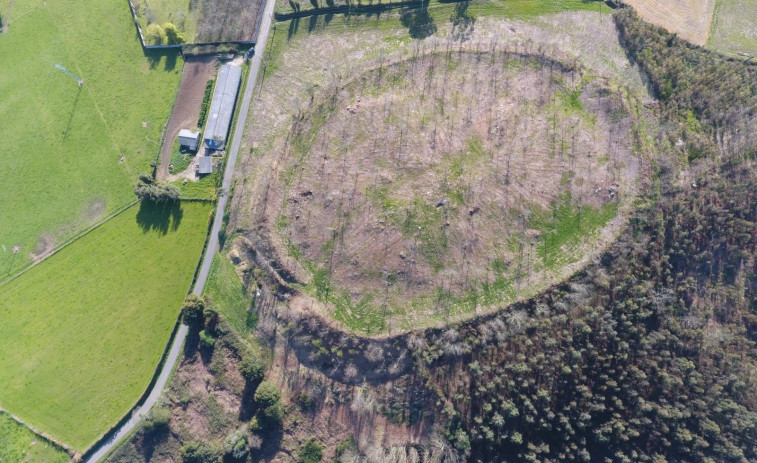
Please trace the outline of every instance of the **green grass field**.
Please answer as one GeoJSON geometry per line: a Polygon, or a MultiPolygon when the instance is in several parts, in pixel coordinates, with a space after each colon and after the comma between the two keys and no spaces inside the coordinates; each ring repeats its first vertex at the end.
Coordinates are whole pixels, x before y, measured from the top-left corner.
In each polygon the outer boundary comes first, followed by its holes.
{"type": "Polygon", "coordinates": [[[757,55],[757,0],[716,0],[716,4],[707,46],[726,53],[733,54],[741,52],[757,55]]]}
{"type": "Polygon", "coordinates": [[[79,450],[84,450],[121,418],[145,390],[164,350],[199,259],[208,224],[210,203],[188,202],[171,210],[135,205],[14,280],[0,288],[0,320],[0,405],[30,424],[79,450]]]}
{"type": "Polygon", "coordinates": [[[0,462],[65,463],[70,460],[67,454],[37,436],[25,427],[20,425],[4,413],[0,413],[0,462]]]}
{"type": "Polygon", "coordinates": [[[177,53],[146,56],[138,41],[127,2],[119,0],[84,2],[72,0],[1,0],[0,13],[9,24],[8,32],[0,35],[0,54],[3,70],[0,74],[0,135],[7,145],[0,155],[3,166],[0,173],[0,265],[0,282],[30,263],[34,252],[54,247],[109,213],[133,200],[133,186],[137,173],[149,170],[149,161],[155,158],[162,128],[169,114],[183,65],[177,53]],[[84,80],[82,88],[73,79],[54,67],[57,62],[84,80]],[[13,246],[21,246],[17,256],[12,253],[13,246]]]}
{"type": "Polygon", "coordinates": [[[213,261],[204,295],[211,299],[213,308],[223,315],[228,322],[238,333],[243,334],[253,328],[256,320],[247,310],[250,306],[252,297],[248,296],[244,287],[232,264],[225,255],[217,254],[213,261]]]}

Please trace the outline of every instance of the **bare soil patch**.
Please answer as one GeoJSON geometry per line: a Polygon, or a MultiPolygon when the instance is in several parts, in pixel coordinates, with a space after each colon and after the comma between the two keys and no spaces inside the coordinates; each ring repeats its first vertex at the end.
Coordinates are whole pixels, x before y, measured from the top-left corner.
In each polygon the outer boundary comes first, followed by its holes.
{"type": "Polygon", "coordinates": [[[159,181],[165,180],[169,175],[169,167],[172,148],[180,130],[184,128],[191,128],[196,126],[204,94],[205,86],[208,80],[214,76],[216,69],[216,61],[214,56],[187,56],[179,89],[177,94],[173,112],[167,126],[161,152],[161,162],[157,172],[159,181]]]}
{"type": "Polygon", "coordinates": [[[704,46],[707,42],[710,31],[710,25],[712,21],[716,0],[628,0],[629,4],[633,6],[643,19],[677,34],[686,40],[697,45],[704,46]]]}
{"type": "Polygon", "coordinates": [[[51,254],[55,249],[56,241],[53,235],[48,233],[44,233],[39,237],[34,249],[30,255],[34,262],[36,263],[43,260],[51,254]]]}

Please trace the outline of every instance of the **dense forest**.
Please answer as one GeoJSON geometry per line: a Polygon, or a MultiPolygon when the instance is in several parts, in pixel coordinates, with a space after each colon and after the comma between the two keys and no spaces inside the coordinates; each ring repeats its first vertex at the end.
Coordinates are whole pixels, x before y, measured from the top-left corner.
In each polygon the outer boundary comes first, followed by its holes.
{"type": "Polygon", "coordinates": [[[673,35],[643,22],[630,8],[615,12],[618,30],[629,57],[641,66],[658,98],[664,126],[657,141],[660,152],[654,187],[638,208],[626,233],[601,259],[569,283],[527,303],[519,304],[488,320],[439,331],[415,353],[418,369],[440,398],[438,423],[446,423],[446,437],[473,461],[700,462],[757,462],[757,262],[755,258],[757,231],[757,172],[755,168],[755,143],[749,139],[757,100],[757,80],[753,69],[686,44],[673,35]],[[692,181],[681,182],[679,172],[686,168],[696,173],[692,181]]]}

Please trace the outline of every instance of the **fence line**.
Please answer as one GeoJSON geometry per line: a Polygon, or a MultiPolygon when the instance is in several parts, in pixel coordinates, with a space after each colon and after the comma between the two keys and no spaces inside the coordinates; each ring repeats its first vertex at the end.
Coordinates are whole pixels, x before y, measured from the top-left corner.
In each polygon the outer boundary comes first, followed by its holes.
{"type": "MultiPolygon", "coordinates": [[[[224,41],[210,42],[185,43],[166,45],[155,45],[147,44],[144,37],[134,5],[131,0],[127,0],[129,5],[133,20],[139,36],[141,45],[146,50],[164,50],[175,49],[182,50],[184,46],[209,46],[232,45],[240,45],[251,46],[255,45],[255,40],[224,41]]],[[[263,9],[261,7],[259,15],[261,18],[263,9]]],[[[256,38],[258,33],[256,29],[256,38]]]]}
{"type": "Polygon", "coordinates": [[[13,281],[22,275],[59,252],[66,247],[72,244],[105,223],[137,203],[138,201],[135,199],[128,203],[102,219],[92,224],[65,241],[57,247],[51,251],[48,255],[26,267],[8,279],[0,283],[0,287],[1,287],[13,281]]]}
{"type": "Polygon", "coordinates": [[[19,417],[0,407],[0,413],[5,414],[20,425],[28,429],[38,437],[72,457],[76,456],[76,451],[72,448],[50,435],[39,430],[33,426],[25,422],[19,417]]]}

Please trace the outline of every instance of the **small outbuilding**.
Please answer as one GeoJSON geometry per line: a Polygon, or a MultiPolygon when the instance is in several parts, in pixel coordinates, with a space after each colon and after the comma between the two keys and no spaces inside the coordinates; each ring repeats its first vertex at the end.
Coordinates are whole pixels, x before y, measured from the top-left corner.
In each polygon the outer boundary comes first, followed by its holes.
{"type": "Polygon", "coordinates": [[[213,173],[212,156],[202,156],[198,158],[198,169],[197,173],[200,175],[205,175],[213,173]]]}
{"type": "Polygon", "coordinates": [[[201,135],[199,131],[194,131],[186,129],[183,129],[179,131],[178,140],[180,145],[187,148],[191,151],[197,151],[199,144],[201,135]]]}

